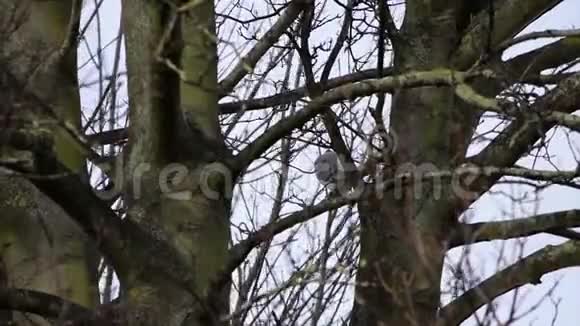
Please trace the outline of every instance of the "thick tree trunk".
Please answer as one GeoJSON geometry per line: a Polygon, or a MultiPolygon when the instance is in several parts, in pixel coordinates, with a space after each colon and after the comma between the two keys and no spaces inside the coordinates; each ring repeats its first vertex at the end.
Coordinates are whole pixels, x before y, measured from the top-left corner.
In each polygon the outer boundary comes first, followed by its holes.
{"type": "MultiPolygon", "coordinates": [[[[43,128],[41,118],[54,114],[71,125],[78,125],[80,120],[80,104],[76,74],[76,49],[70,51],[65,45],[76,37],[76,18],[71,19],[71,13],[77,16],[81,7],[74,7],[72,0],[60,1],[3,1],[0,5],[1,39],[2,54],[0,58],[4,74],[12,74],[20,85],[16,85],[7,78],[1,78],[3,99],[16,99],[13,106],[2,106],[1,118],[4,137],[17,129],[20,123],[32,126],[28,131],[33,134],[43,128]],[[55,111],[51,113],[37,107],[16,106],[15,103],[27,103],[30,96],[38,97],[55,111]]],[[[98,257],[88,238],[72,220],[53,202],[48,199],[25,178],[1,176],[0,181],[0,209],[1,213],[0,240],[0,259],[6,273],[5,284],[10,287],[31,289],[57,295],[88,307],[94,307],[98,302],[98,292],[96,280],[96,265],[98,257]]],[[[54,144],[59,161],[76,172],[81,171],[84,161],[78,150],[58,127],[48,125],[47,132],[54,130],[54,144]]],[[[0,157],[4,159],[24,159],[33,164],[32,151],[10,149],[10,144],[2,144],[3,148],[0,157]]],[[[40,317],[27,317],[14,312],[14,320],[18,325],[45,324],[40,317]]],[[[3,141],[11,139],[8,135],[3,141]]]]}
{"type": "MultiPolygon", "coordinates": [[[[455,223],[457,215],[451,209],[450,198],[453,194],[449,181],[439,180],[424,182],[418,180],[423,173],[441,169],[446,170],[459,163],[463,158],[474,127],[466,121],[475,121],[476,115],[460,108],[450,88],[424,87],[397,91],[394,95],[390,123],[390,132],[394,133],[399,141],[396,150],[389,159],[393,163],[383,171],[386,178],[392,177],[395,173],[412,172],[415,180],[373,198],[359,203],[361,223],[361,250],[355,297],[355,306],[351,325],[383,325],[387,326],[412,325],[431,325],[435,320],[440,298],[440,280],[445,251],[446,236],[455,223]]],[[[421,2],[407,2],[406,13],[399,43],[395,44],[395,71],[402,72],[450,66],[450,55],[458,39],[453,5],[446,2],[436,6],[437,1],[421,2]]]]}
{"type": "MultiPolygon", "coordinates": [[[[128,218],[136,222],[149,235],[168,245],[191,274],[187,285],[142,270],[137,266],[121,272],[120,276],[127,295],[123,300],[129,309],[128,325],[219,325],[219,315],[227,312],[229,292],[224,287],[222,296],[214,296],[212,301],[206,300],[212,282],[223,268],[227,255],[229,236],[229,213],[232,178],[223,162],[228,156],[218,122],[217,57],[213,1],[206,1],[190,10],[178,15],[174,8],[161,1],[124,0],[123,5],[123,24],[126,38],[130,117],[129,145],[125,153],[125,201],[128,208],[128,218]]],[[[164,257],[151,257],[163,261],[164,257]]]]}

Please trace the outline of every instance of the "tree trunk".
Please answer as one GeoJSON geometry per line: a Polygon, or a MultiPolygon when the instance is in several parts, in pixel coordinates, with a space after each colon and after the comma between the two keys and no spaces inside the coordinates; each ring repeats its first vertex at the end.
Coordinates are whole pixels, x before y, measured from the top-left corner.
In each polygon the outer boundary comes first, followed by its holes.
{"type": "MultiPolygon", "coordinates": [[[[123,5],[123,26],[126,38],[130,117],[129,145],[125,152],[125,202],[128,208],[128,218],[140,225],[146,233],[168,245],[193,277],[185,285],[136,267],[119,273],[127,296],[123,300],[129,310],[128,325],[219,325],[219,314],[227,313],[229,290],[224,286],[221,297],[209,302],[205,300],[212,282],[223,268],[227,255],[229,236],[230,194],[233,188],[232,179],[224,162],[228,156],[218,122],[217,57],[213,1],[206,1],[178,17],[174,8],[160,1],[124,0],[123,5]]],[[[160,266],[170,266],[162,261],[166,257],[151,257],[160,260],[160,266]]]]}
{"type": "MultiPolygon", "coordinates": [[[[398,173],[411,172],[414,179],[374,198],[359,202],[361,225],[361,252],[355,292],[355,306],[351,325],[431,325],[435,320],[440,298],[440,279],[446,247],[446,236],[456,223],[458,214],[452,211],[450,198],[453,194],[450,182],[436,179],[427,183],[420,180],[422,174],[441,169],[446,170],[460,162],[464,157],[474,126],[466,122],[475,121],[476,116],[458,105],[451,88],[424,87],[397,91],[394,95],[390,123],[390,132],[395,134],[398,142],[396,150],[388,159],[392,164],[382,172],[387,179],[398,173]]],[[[425,5],[423,1],[407,2],[406,13],[399,42],[394,44],[396,73],[450,66],[450,55],[457,41],[457,33],[453,5],[446,3],[425,5]]]]}
{"type": "MultiPolygon", "coordinates": [[[[78,127],[80,122],[80,104],[76,74],[76,51],[66,47],[76,36],[77,18],[81,7],[73,6],[73,0],[60,1],[3,1],[0,5],[1,38],[2,55],[0,59],[4,76],[0,82],[4,99],[18,99],[14,103],[30,103],[30,96],[43,99],[55,112],[48,112],[43,108],[14,105],[10,107],[3,106],[1,112],[3,134],[2,141],[8,141],[10,132],[19,130],[20,124],[32,124],[31,134],[56,131],[53,135],[55,148],[59,161],[78,173],[84,168],[84,159],[62,130],[54,126],[42,126],[42,118],[54,114],[67,123],[78,127]],[[6,77],[9,73],[18,81],[19,86],[6,77]]],[[[57,295],[88,307],[94,307],[98,302],[98,292],[96,280],[96,264],[99,258],[88,238],[72,220],[53,202],[41,193],[24,177],[1,176],[0,181],[0,209],[2,213],[0,233],[0,260],[6,272],[6,286],[31,289],[57,295]]],[[[3,142],[2,159],[24,159],[34,166],[32,151],[12,148],[3,142]]],[[[14,313],[14,321],[19,325],[46,324],[40,317],[25,317],[19,313],[14,313]]]]}

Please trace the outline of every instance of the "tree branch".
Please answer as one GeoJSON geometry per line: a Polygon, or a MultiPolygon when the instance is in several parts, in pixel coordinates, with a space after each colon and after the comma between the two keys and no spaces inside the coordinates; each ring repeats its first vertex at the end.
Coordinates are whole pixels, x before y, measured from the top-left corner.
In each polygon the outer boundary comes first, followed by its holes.
{"type": "Polygon", "coordinates": [[[508,60],[495,70],[502,72],[507,72],[509,76],[521,81],[526,82],[528,78],[539,74],[545,70],[558,67],[571,62],[580,57],[580,37],[567,37],[552,43],[519,55],[508,60]]]}
{"type": "Polygon", "coordinates": [[[297,225],[313,218],[328,211],[339,208],[350,203],[354,203],[358,198],[335,197],[324,200],[318,204],[306,207],[301,210],[291,214],[286,217],[276,220],[264,226],[250,235],[245,239],[241,241],[230,249],[228,261],[224,270],[214,284],[215,287],[219,287],[229,280],[231,274],[246,258],[252,250],[262,243],[269,241],[279,234],[297,225]]]}
{"type": "Polygon", "coordinates": [[[481,307],[501,295],[521,286],[528,284],[537,284],[541,283],[541,277],[546,274],[564,268],[580,265],[580,242],[576,241],[569,241],[561,245],[555,246],[548,246],[520,260],[516,263],[490,277],[474,288],[470,289],[452,302],[441,309],[440,316],[437,326],[450,325],[458,325],[481,307]]]}
{"type": "MultiPolygon", "coordinates": [[[[468,161],[480,165],[488,165],[506,166],[514,164],[538,138],[555,125],[552,123],[527,123],[522,119],[518,119],[508,126],[494,141],[478,154],[468,161]]],[[[558,111],[568,113],[575,111],[580,100],[580,73],[576,73],[564,80],[553,90],[535,103],[529,109],[529,111],[541,114],[545,112],[549,112],[558,107],[558,111]]]]}
{"type": "MultiPolygon", "coordinates": [[[[528,152],[535,142],[546,134],[555,124],[538,119],[532,120],[521,118],[515,120],[487,146],[479,153],[472,157],[467,159],[467,162],[475,164],[479,166],[493,166],[504,167],[511,166],[526,153],[528,152]]],[[[576,73],[570,77],[565,79],[554,89],[549,93],[534,103],[528,110],[540,114],[550,111],[557,107],[560,112],[571,113],[577,109],[580,98],[580,73],[576,73]]],[[[493,177],[481,177],[472,184],[472,190],[482,193],[488,190],[501,176],[495,176],[493,177]]],[[[470,201],[462,204],[469,205],[470,201]]]]}
{"type": "Polygon", "coordinates": [[[280,37],[296,19],[303,9],[307,1],[305,0],[293,0],[286,10],[276,22],[245,56],[241,58],[234,68],[219,84],[220,92],[222,97],[232,92],[235,87],[248,73],[252,72],[258,62],[269,49],[277,42],[280,37]]]}
{"type": "Polygon", "coordinates": [[[359,0],[349,0],[345,8],[344,13],[345,16],[342,24],[340,32],[334,45],[323,68],[321,76],[321,80],[323,84],[327,82],[333,67],[337,59],[344,44],[348,37],[348,33],[351,27],[353,16],[353,9],[359,2],[359,0]]]}
{"type": "Polygon", "coordinates": [[[93,192],[91,187],[81,181],[78,175],[73,174],[62,173],[55,177],[50,177],[50,173],[47,177],[32,178],[28,178],[34,185],[58,205],[62,207],[67,214],[76,222],[77,222],[86,233],[95,240],[102,253],[115,264],[115,268],[120,268],[126,264],[125,258],[123,254],[123,237],[121,233],[122,225],[121,219],[113,212],[107,204],[99,199],[93,192]]]}
{"type": "MultiPolygon", "coordinates": [[[[309,51],[309,41],[313,12],[303,18],[302,24],[301,41],[301,46],[298,50],[302,64],[306,81],[305,83],[310,97],[315,100],[324,93],[322,87],[328,82],[328,78],[340,51],[346,41],[352,20],[352,9],[357,4],[353,0],[349,0],[345,9],[345,16],[340,33],[323,68],[319,84],[317,86],[313,70],[312,57],[309,51]]],[[[346,177],[348,184],[355,184],[356,174],[357,170],[349,149],[341,134],[338,124],[338,116],[328,108],[321,109],[323,122],[331,142],[331,146],[339,156],[340,162],[346,171],[351,171],[346,177]]],[[[380,76],[383,71],[377,70],[380,76]]]]}
{"type": "Polygon", "coordinates": [[[98,133],[86,135],[86,137],[89,143],[100,146],[112,144],[116,144],[123,141],[127,139],[128,133],[126,128],[119,128],[121,129],[116,129],[104,131],[98,133]]]}
{"type": "Polygon", "coordinates": [[[528,33],[503,42],[499,45],[496,51],[502,52],[507,49],[517,44],[541,38],[569,37],[570,36],[580,36],[580,29],[561,29],[559,30],[551,29],[542,31],[528,33]]]}
{"type": "Polygon", "coordinates": [[[65,325],[72,325],[74,324],[67,321],[81,320],[85,321],[96,321],[89,325],[106,325],[102,323],[96,324],[97,316],[93,311],[75,303],[50,294],[32,290],[9,288],[0,288],[0,310],[12,310],[36,314],[44,317],[66,321],[65,325]]]}
{"type": "MultiPolygon", "coordinates": [[[[270,96],[256,99],[247,100],[223,103],[219,105],[220,110],[220,114],[232,114],[243,110],[248,111],[267,108],[295,102],[306,96],[307,91],[306,86],[298,88],[270,96]]],[[[326,91],[349,83],[359,82],[365,79],[382,77],[378,75],[378,74],[376,69],[369,69],[329,79],[322,85],[322,90],[326,91]]],[[[385,68],[382,78],[392,73],[392,68],[385,68]]]]}
{"type": "MultiPolygon", "coordinates": [[[[540,120],[544,122],[561,125],[576,131],[580,131],[580,116],[576,116],[562,112],[556,111],[537,113],[533,111],[525,111],[521,110],[514,105],[508,102],[501,102],[495,99],[488,98],[476,93],[471,87],[465,84],[456,86],[456,95],[467,103],[484,110],[501,114],[506,114],[515,117],[524,117],[524,119],[531,121],[536,120],[540,120]]],[[[576,98],[580,99],[580,93],[578,90],[576,95],[570,94],[570,98],[576,98]]],[[[580,73],[573,77],[580,78],[580,73]]]]}
{"type": "MultiPolygon", "coordinates": [[[[277,94],[271,96],[255,99],[223,103],[219,105],[220,114],[231,114],[243,111],[249,111],[267,108],[295,102],[306,96],[307,91],[305,86],[277,94]]],[[[376,69],[369,69],[330,79],[322,85],[322,90],[326,91],[346,84],[358,82],[367,79],[375,78],[379,77],[376,69]]],[[[126,139],[128,135],[126,128],[121,128],[89,135],[85,136],[90,144],[104,145],[117,143],[126,139]]],[[[384,68],[383,77],[390,75],[392,72],[392,68],[384,68]]]]}
{"type": "Polygon", "coordinates": [[[480,12],[471,23],[461,41],[454,55],[453,67],[460,69],[466,69],[470,66],[475,63],[477,59],[485,54],[485,50],[487,46],[487,35],[491,32],[491,45],[492,49],[514,36],[535,20],[561,2],[563,0],[537,0],[533,1],[525,0],[507,0],[502,2],[496,9],[493,15],[493,22],[494,30],[490,32],[490,21],[488,13],[485,10],[480,12]]]}
{"type": "MultiPolygon", "coordinates": [[[[455,170],[429,172],[418,175],[413,172],[400,173],[391,178],[376,184],[365,184],[358,194],[353,192],[348,196],[329,198],[313,206],[307,207],[286,217],[274,221],[264,226],[231,248],[229,252],[230,257],[223,273],[215,284],[223,284],[233,271],[242,263],[252,250],[262,243],[269,241],[276,235],[313,218],[323,213],[361,200],[378,192],[388,191],[400,185],[421,180],[442,179],[449,179],[469,173],[480,175],[508,175],[518,177],[525,177],[536,180],[549,180],[568,179],[579,174],[575,172],[565,173],[549,171],[540,171],[521,168],[506,168],[463,166],[455,170]]],[[[560,215],[568,212],[557,214],[558,221],[562,222],[559,228],[576,226],[576,222],[580,223],[580,211],[571,211],[567,214],[578,214],[579,221],[573,221],[571,216],[567,221],[560,215]]],[[[477,234],[477,224],[467,226],[463,233],[454,235],[452,242],[458,245],[466,237],[460,238],[461,234],[477,234]]],[[[488,233],[482,233],[480,241],[485,241],[482,237],[492,232],[486,231],[488,233]]],[[[480,230],[487,230],[482,226],[480,230]]],[[[543,222],[545,226],[549,222],[543,222]]]]}
{"type": "Polygon", "coordinates": [[[344,85],[328,91],[311,101],[308,106],[274,125],[245,148],[235,157],[235,169],[237,173],[241,172],[272,145],[295,128],[299,127],[334,104],[346,100],[351,100],[381,92],[389,92],[401,88],[409,88],[427,86],[447,86],[465,82],[486,74],[481,72],[472,72],[468,73],[442,69],[427,71],[413,72],[395,76],[391,76],[380,79],[365,80],[357,83],[344,85]]]}
{"type": "Polygon", "coordinates": [[[485,222],[469,224],[460,224],[454,232],[449,244],[450,248],[484,241],[501,240],[505,240],[520,237],[524,237],[542,233],[549,233],[553,234],[566,228],[580,227],[580,210],[569,210],[564,211],[542,214],[529,217],[506,221],[485,222]]]}

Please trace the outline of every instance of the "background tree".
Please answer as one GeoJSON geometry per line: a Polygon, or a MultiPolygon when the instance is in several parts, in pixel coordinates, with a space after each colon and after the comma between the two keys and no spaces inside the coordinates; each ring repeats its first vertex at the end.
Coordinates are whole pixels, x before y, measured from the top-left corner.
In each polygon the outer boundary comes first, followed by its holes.
{"type": "MultiPolygon", "coordinates": [[[[4,1],[0,2],[1,184],[2,227],[0,235],[0,318],[4,324],[64,323],[74,325],[231,325],[253,324],[458,325],[482,307],[486,310],[475,322],[513,323],[518,319],[517,289],[527,284],[537,284],[545,273],[580,265],[580,236],[571,228],[580,227],[579,210],[571,209],[501,221],[469,222],[471,206],[505,182],[517,184],[532,194],[554,185],[578,188],[579,169],[539,168],[525,160],[553,162],[550,146],[555,128],[572,133],[579,130],[580,76],[574,69],[580,57],[580,31],[573,29],[519,33],[563,1],[545,0],[443,1],[312,1],[262,2],[123,0],[120,26],[111,43],[104,36],[112,31],[104,1],[4,1]],[[503,246],[502,259],[516,252],[513,264],[498,264],[496,274],[482,281],[476,278],[468,250],[479,242],[527,237],[546,232],[568,240],[527,255],[518,246],[503,246]],[[337,153],[344,171],[333,190],[315,183],[311,163],[328,148],[337,153]],[[559,38],[554,42],[508,58],[505,53],[521,43],[542,38],[559,38]],[[516,291],[504,321],[492,300],[512,290],[516,291]],[[445,267],[446,254],[457,247],[467,248],[452,267],[445,267]],[[447,286],[443,271],[452,270],[452,286],[447,286]]],[[[578,141],[571,135],[569,152],[576,154],[578,141]]]]}

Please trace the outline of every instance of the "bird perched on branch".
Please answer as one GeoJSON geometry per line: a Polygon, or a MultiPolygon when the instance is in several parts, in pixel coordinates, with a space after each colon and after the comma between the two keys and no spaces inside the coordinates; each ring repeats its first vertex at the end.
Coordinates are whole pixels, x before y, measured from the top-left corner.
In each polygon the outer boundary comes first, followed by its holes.
{"type": "Polygon", "coordinates": [[[326,185],[336,185],[340,171],[340,164],[338,156],[333,150],[328,150],[321,155],[315,160],[314,165],[314,171],[317,178],[321,184],[326,185]]]}

